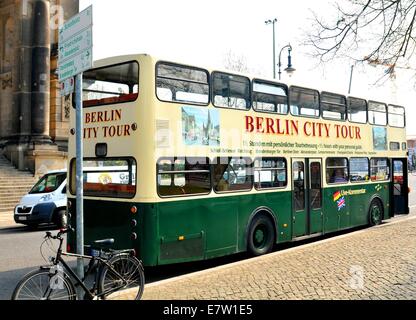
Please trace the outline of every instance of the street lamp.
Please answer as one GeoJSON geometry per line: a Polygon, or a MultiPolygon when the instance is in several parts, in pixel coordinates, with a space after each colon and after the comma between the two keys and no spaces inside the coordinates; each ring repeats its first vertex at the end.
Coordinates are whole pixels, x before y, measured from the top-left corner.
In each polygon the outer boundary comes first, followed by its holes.
{"type": "Polygon", "coordinates": [[[279,76],[279,80],[281,80],[281,57],[282,51],[286,48],[288,48],[288,64],[287,69],[286,67],[284,71],[290,76],[297,70],[294,68],[293,68],[291,60],[291,54],[292,48],[290,44],[288,44],[281,49],[279,55],[279,60],[278,64],[279,70],[278,72],[279,76]]]}
{"type": "Polygon", "coordinates": [[[275,23],[277,22],[277,18],[272,19],[274,20],[266,20],[265,23],[267,25],[272,24],[273,26],[273,77],[275,80],[276,76],[276,63],[275,58],[276,60],[275,47],[275,23]]]}

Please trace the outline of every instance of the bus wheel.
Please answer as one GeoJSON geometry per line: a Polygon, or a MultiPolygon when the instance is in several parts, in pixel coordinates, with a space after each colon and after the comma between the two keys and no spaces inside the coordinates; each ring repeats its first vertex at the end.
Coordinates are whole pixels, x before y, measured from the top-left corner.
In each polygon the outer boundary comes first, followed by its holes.
{"type": "Polygon", "coordinates": [[[247,245],[249,254],[256,256],[262,255],[270,252],[273,248],[274,243],[275,239],[275,233],[273,223],[269,217],[263,214],[257,214],[251,222],[248,233],[247,245]]]}
{"type": "Polygon", "coordinates": [[[383,217],[383,210],[382,205],[379,199],[374,199],[371,203],[369,211],[369,222],[370,226],[373,226],[380,225],[382,221],[383,217]]]}

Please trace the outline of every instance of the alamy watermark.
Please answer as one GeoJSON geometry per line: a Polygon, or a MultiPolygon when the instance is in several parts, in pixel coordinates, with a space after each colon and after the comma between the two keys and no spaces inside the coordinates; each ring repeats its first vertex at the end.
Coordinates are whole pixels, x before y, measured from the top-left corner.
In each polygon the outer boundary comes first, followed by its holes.
{"type": "Polygon", "coordinates": [[[349,284],[352,289],[357,290],[364,290],[365,286],[365,275],[364,268],[361,266],[355,265],[350,268],[350,273],[351,277],[349,281],[349,284]]]}
{"type": "Polygon", "coordinates": [[[49,270],[51,276],[49,285],[52,290],[63,290],[64,288],[64,280],[63,282],[64,277],[64,273],[63,268],[59,265],[55,265],[50,268],[50,272],[49,270]]]}

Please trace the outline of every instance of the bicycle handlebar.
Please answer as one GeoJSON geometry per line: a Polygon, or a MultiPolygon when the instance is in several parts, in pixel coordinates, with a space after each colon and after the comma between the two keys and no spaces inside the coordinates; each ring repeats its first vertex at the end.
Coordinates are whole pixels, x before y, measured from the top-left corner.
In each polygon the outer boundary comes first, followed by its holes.
{"type": "Polygon", "coordinates": [[[56,236],[53,236],[51,232],[46,232],[45,239],[49,239],[50,238],[56,240],[62,240],[62,235],[66,234],[70,231],[72,232],[76,231],[71,227],[69,227],[65,229],[62,229],[58,232],[56,236]]]}

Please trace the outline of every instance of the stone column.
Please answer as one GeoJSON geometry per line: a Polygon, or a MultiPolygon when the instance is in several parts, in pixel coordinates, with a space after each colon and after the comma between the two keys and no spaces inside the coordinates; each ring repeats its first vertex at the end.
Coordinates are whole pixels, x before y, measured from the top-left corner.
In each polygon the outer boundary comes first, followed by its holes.
{"type": "Polygon", "coordinates": [[[6,17],[6,19],[1,27],[4,28],[4,48],[3,50],[4,54],[2,64],[3,68],[0,77],[0,110],[1,116],[0,131],[1,143],[3,144],[7,143],[15,131],[13,127],[14,122],[14,117],[19,114],[14,110],[13,95],[13,86],[16,82],[13,76],[15,75],[14,68],[16,61],[14,47],[15,49],[16,33],[16,29],[14,13],[11,11],[9,17],[6,17]]]}
{"type": "Polygon", "coordinates": [[[26,144],[30,142],[30,137],[32,132],[31,127],[31,111],[32,79],[31,75],[32,67],[32,38],[33,30],[32,7],[28,0],[22,0],[20,3],[20,42],[18,46],[19,62],[17,67],[19,76],[19,84],[15,94],[15,99],[16,103],[19,107],[20,135],[19,140],[19,144],[26,144]]]}
{"type": "Polygon", "coordinates": [[[49,12],[50,4],[48,0],[36,0],[34,4],[33,50],[32,53],[32,99],[31,118],[32,140],[33,144],[51,144],[52,142],[49,133],[50,103],[50,24],[50,19],[49,12]]]}

